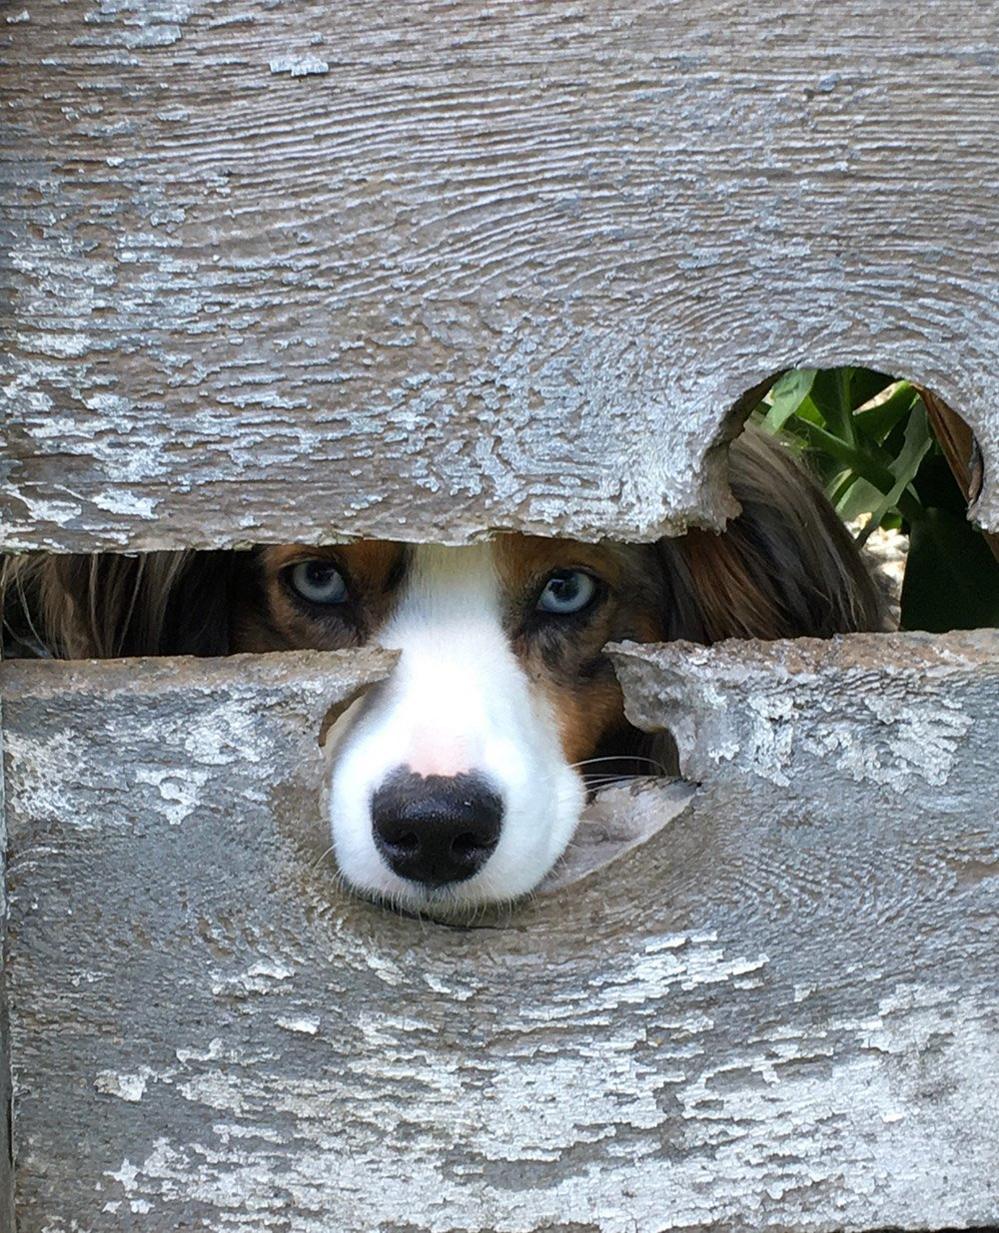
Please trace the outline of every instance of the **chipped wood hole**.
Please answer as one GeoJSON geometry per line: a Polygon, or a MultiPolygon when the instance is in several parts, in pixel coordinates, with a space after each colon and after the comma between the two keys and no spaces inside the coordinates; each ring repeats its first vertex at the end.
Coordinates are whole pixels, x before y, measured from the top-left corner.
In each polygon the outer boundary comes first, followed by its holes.
{"type": "Polygon", "coordinates": [[[346,719],[348,712],[357,706],[374,690],[380,687],[381,681],[361,686],[355,693],[331,704],[324,715],[317,734],[317,744],[330,756],[335,748],[336,738],[335,733],[330,743],[331,734],[341,719],[346,719]]]}

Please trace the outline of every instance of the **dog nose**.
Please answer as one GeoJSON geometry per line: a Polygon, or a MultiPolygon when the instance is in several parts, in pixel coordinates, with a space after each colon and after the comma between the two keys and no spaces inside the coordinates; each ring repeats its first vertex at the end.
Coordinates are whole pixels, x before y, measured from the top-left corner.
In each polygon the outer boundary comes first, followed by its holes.
{"type": "Polygon", "coordinates": [[[399,876],[434,888],[470,878],[484,865],[499,841],[503,810],[501,798],[485,779],[473,773],[422,776],[403,767],[392,773],[373,795],[371,808],[375,845],[392,870],[399,876]]]}

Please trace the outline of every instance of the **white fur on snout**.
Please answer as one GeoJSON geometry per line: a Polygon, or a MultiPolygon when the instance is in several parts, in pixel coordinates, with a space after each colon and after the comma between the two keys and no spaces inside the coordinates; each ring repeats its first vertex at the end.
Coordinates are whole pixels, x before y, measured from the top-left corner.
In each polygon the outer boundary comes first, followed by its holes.
{"type": "Polygon", "coordinates": [[[353,886],[417,907],[443,903],[466,905],[513,898],[534,888],[562,853],[576,826],[585,796],[581,778],[566,764],[557,733],[557,720],[541,695],[532,690],[503,630],[500,589],[490,544],[463,548],[418,547],[399,604],[377,639],[385,648],[401,650],[400,661],[388,682],[339,739],[333,762],[329,809],[334,850],[340,870],[353,886]],[[402,765],[425,775],[473,772],[489,781],[502,798],[504,812],[498,845],[476,876],[433,893],[393,872],[375,848],[370,800],[389,774],[402,765]]]}

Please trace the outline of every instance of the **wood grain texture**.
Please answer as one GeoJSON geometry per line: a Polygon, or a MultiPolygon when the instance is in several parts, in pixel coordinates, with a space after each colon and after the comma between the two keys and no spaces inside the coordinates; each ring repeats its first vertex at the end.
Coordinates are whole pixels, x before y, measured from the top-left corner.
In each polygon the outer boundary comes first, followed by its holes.
{"type": "Polygon", "coordinates": [[[6,960],[6,927],[7,915],[6,882],[7,839],[2,752],[3,742],[2,701],[0,699],[0,982],[0,1085],[0,1229],[14,1229],[13,1197],[13,1170],[10,1117],[12,1096],[9,1045],[9,1026],[4,972],[6,960]]]}
{"type": "Polygon", "coordinates": [[[995,5],[977,0],[845,0],[835,5],[717,0],[511,5],[370,0],[339,6],[312,0],[36,0],[4,8],[4,120],[12,346],[7,355],[1,532],[6,548],[152,548],[347,536],[460,541],[498,527],[593,537],[646,538],[692,521],[718,527],[730,512],[717,445],[736,398],[787,365],[861,362],[921,381],[968,419],[986,461],[978,519],[999,530],[999,246],[999,82],[995,5]]]}
{"type": "MultiPolygon", "coordinates": [[[[348,897],[334,885],[316,806],[317,729],[326,704],[384,671],[384,663],[348,656],[76,666],[5,664],[7,808],[11,842],[9,959],[19,1233],[204,1230],[213,1233],[540,1233],[549,1230],[626,1233],[711,1229],[810,1231],[985,1226],[998,1222],[999,988],[995,891],[999,860],[994,752],[999,736],[999,634],[982,633],[716,648],[625,648],[620,657],[633,715],[650,728],[676,723],[685,762],[702,784],[673,821],[604,872],[463,928],[400,917],[348,897]]],[[[639,811],[662,789],[654,783],[633,790],[639,811]]]]}

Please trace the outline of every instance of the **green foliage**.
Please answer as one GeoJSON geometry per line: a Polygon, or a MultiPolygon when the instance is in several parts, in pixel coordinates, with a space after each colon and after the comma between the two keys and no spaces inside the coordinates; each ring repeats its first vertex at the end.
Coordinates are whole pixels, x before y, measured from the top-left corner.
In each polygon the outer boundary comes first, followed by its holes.
{"type": "Polygon", "coordinates": [[[805,453],[839,514],[848,522],[868,516],[857,540],[861,546],[878,527],[901,529],[911,537],[901,601],[901,628],[938,631],[999,625],[999,565],[981,534],[967,521],[964,498],[931,431],[923,400],[911,384],[865,368],[790,370],[782,375],[752,415],[768,432],[779,433],[805,453]]]}

